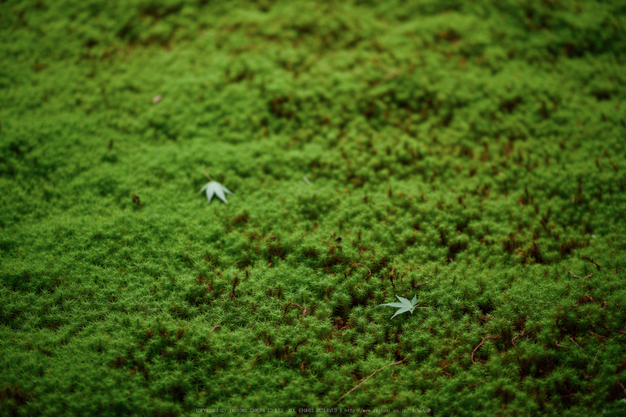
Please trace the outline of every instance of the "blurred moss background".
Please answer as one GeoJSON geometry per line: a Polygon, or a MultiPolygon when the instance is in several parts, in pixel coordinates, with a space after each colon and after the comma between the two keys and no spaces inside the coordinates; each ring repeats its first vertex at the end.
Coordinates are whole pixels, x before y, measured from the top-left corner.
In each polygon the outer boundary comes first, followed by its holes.
{"type": "Polygon", "coordinates": [[[0,3],[0,408],[1,415],[190,415],[200,408],[282,408],[285,415],[298,415],[301,408],[401,409],[431,409],[433,415],[624,415],[626,394],[626,292],[624,288],[626,183],[626,4],[622,1],[511,0],[335,1],[4,1],[0,3]],[[227,205],[197,193],[206,181],[202,169],[235,193],[227,205]],[[417,294],[421,309],[389,320],[395,310],[377,305],[417,294]],[[398,360],[345,397],[336,401],[376,370],[398,360]]]}

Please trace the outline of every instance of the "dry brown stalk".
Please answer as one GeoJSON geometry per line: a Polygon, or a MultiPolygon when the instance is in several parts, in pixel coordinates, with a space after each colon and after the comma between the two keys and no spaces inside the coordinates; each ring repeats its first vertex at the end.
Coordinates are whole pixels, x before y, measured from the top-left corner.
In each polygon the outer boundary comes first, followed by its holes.
{"type": "Polygon", "coordinates": [[[463,358],[463,356],[456,356],[458,357],[454,357],[443,360],[439,365],[443,372],[450,377],[452,377],[452,374],[446,371],[445,369],[453,364],[449,363],[446,363],[454,359],[463,358]]]}
{"type": "Polygon", "coordinates": [[[472,364],[473,363],[475,363],[474,359],[474,355],[477,350],[482,346],[487,339],[500,339],[500,336],[489,336],[484,338],[483,338],[479,345],[474,349],[471,355],[472,364]]]}
{"type": "Polygon", "coordinates": [[[598,334],[590,330],[589,331],[590,333],[596,337],[602,340],[602,341],[606,341],[606,337],[598,334]]]}
{"type": "Polygon", "coordinates": [[[302,372],[303,376],[305,376],[305,367],[306,359],[302,361],[300,368],[302,372]]]}
{"type": "Polygon", "coordinates": [[[397,365],[405,361],[408,358],[404,358],[403,360],[389,364],[375,371],[369,376],[365,378],[356,386],[350,390],[332,404],[333,406],[338,403],[345,397],[349,394],[357,389],[362,385],[369,379],[373,377],[375,374],[388,367],[391,366],[397,365]]]}
{"type": "Polygon", "coordinates": [[[479,382],[472,384],[465,388],[468,389],[469,389],[479,385],[483,383],[486,383],[486,381],[479,381],[479,382]]]}
{"type": "Polygon", "coordinates": [[[604,350],[607,348],[603,348],[599,350],[596,354],[594,358],[594,363],[593,361],[592,369],[595,365],[595,363],[599,353],[600,353],[600,351],[604,350]]]}
{"type": "Polygon", "coordinates": [[[357,265],[361,266],[365,268],[369,271],[369,273],[364,279],[362,283],[364,283],[366,279],[370,277],[372,274],[371,270],[367,267],[364,265],[360,263],[354,263],[351,267],[349,271],[349,273],[350,273],[354,266],[357,265]]]}
{"type": "Polygon", "coordinates": [[[297,307],[303,310],[303,317],[305,317],[307,313],[307,308],[304,307],[292,302],[289,302],[285,308],[283,315],[283,319],[284,318],[286,314],[289,307],[290,306],[292,305],[297,307]]]}
{"type": "Polygon", "coordinates": [[[12,293],[15,293],[4,286],[5,285],[0,284],[0,286],[1,286],[6,290],[12,293]]]}
{"type": "Polygon", "coordinates": [[[514,347],[516,347],[515,342],[516,339],[525,335],[525,330],[522,330],[522,332],[513,338],[512,339],[511,341],[514,347]]]}
{"type": "Polygon", "coordinates": [[[584,351],[584,350],[580,345],[576,343],[573,337],[570,337],[570,340],[577,346],[584,351]]]}

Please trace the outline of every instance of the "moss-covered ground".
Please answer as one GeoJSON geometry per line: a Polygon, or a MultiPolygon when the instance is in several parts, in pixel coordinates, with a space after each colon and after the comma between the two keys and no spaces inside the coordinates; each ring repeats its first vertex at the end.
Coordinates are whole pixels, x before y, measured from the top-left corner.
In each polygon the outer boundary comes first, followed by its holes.
{"type": "Polygon", "coordinates": [[[279,2],[4,0],[0,10],[0,415],[125,415],[158,416],[193,415],[199,409],[283,409],[283,415],[306,414],[302,409],[336,408],[364,416],[370,410],[432,411],[430,415],[624,415],[626,411],[626,123],[626,4],[622,1],[542,0],[302,1],[279,2]],[[207,180],[203,170],[236,194],[225,204],[197,193],[207,180]],[[417,297],[420,309],[392,318],[395,296],[417,297]]]}

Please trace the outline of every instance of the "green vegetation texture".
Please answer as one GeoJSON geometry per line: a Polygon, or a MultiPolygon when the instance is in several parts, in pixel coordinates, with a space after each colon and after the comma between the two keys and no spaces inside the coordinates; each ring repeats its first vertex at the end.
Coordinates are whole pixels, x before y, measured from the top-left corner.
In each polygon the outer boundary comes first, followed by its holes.
{"type": "Polygon", "coordinates": [[[626,2],[559,0],[286,1],[282,2],[3,0],[0,11],[0,416],[193,415],[198,408],[283,408],[286,415],[297,415],[299,408],[432,409],[431,415],[624,415],[626,411],[626,221],[626,2]],[[197,193],[207,181],[203,169],[234,193],[226,204],[197,193]],[[417,295],[419,308],[390,320],[394,310],[378,305],[417,295]],[[377,369],[387,367],[342,398],[377,369]]]}

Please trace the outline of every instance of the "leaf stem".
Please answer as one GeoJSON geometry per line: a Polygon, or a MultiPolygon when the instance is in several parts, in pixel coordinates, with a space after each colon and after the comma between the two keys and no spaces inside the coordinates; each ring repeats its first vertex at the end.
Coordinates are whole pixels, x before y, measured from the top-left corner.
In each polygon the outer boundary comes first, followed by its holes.
{"type": "Polygon", "coordinates": [[[202,171],[207,177],[210,181],[214,181],[213,180],[210,176],[206,171],[206,170],[203,169],[202,171]]]}

